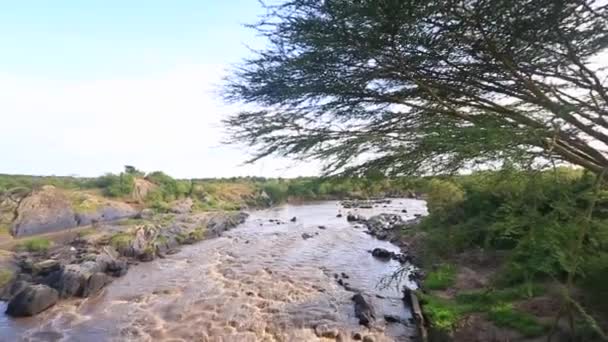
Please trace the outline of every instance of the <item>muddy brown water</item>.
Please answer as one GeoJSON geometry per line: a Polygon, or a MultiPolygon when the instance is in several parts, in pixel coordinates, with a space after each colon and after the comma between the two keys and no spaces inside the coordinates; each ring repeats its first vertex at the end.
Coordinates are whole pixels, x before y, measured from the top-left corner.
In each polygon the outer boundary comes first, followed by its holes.
{"type": "MultiPolygon", "coordinates": [[[[117,279],[95,298],[64,301],[36,317],[21,319],[0,316],[0,341],[319,341],[313,328],[319,324],[325,324],[340,331],[344,341],[349,341],[355,333],[373,337],[375,341],[411,341],[416,328],[407,321],[412,315],[403,302],[399,288],[405,285],[414,286],[404,279],[386,288],[383,281],[401,266],[394,261],[384,262],[373,258],[368,251],[377,247],[398,251],[396,245],[370,237],[361,225],[348,223],[345,218],[335,217],[340,209],[345,215],[349,210],[342,209],[336,201],[289,205],[253,212],[245,223],[220,237],[185,247],[177,254],[132,267],[126,276],[117,279]],[[343,273],[349,276],[344,281],[370,298],[380,319],[369,329],[358,324],[351,298],[354,294],[337,283],[335,276],[343,273]],[[402,323],[385,322],[383,315],[391,315],[402,319],[402,323]],[[303,239],[302,233],[312,234],[313,238],[303,239]],[[295,215],[297,222],[288,221],[295,215]],[[282,223],[269,222],[278,218],[282,223]]],[[[383,212],[399,213],[409,220],[415,214],[426,214],[424,201],[396,198],[389,206],[355,210],[366,217],[383,212]]]]}

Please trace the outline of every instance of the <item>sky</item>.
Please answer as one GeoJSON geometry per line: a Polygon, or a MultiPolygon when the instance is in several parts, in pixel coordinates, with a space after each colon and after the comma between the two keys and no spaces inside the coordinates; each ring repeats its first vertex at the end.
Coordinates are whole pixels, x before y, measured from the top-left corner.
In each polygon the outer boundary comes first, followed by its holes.
{"type": "Polygon", "coordinates": [[[120,172],[124,165],[133,165],[145,171],[161,170],[175,177],[226,177],[251,175],[281,177],[319,174],[318,164],[268,158],[253,165],[242,165],[251,155],[247,147],[222,145],[227,137],[220,120],[240,108],[224,103],[221,97],[222,78],[242,59],[251,56],[250,48],[262,48],[265,42],[243,24],[254,22],[264,11],[257,0],[212,1],[208,0],[96,0],[16,1],[0,0],[0,173],[19,174],[95,176],[108,172],[120,172]]]}

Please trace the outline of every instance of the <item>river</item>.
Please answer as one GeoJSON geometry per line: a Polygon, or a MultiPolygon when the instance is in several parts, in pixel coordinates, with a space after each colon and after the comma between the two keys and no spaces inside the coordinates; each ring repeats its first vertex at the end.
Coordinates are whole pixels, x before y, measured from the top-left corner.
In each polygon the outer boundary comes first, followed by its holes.
{"type": "MultiPolygon", "coordinates": [[[[388,242],[378,240],[365,233],[363,225],[347,223],[345,217],[335,217],[339,211],[346,213],[335,200],[299,205],[287,205],[253,212],[245,223],[220,237],[184,247],[179,253],[132,267],[124,277],[115,280],[95,298],[67,300],[32,318],[15,319],[0,315],[0,340],[5,341],[283,341],[318,341],[314,326],[325,325],[338,330],[343,341],[350,341],[357,332],[363,337],[368,336],[375,341],[411,341],[416,327],[408,322],[411,315],[401,298],[400,286],[414,286],[405,279],[386,287],[383,281],[402,265],[394,261],[384,262],[373,258],[368,251],[377,247],[397,252],[398,248],[388,242]],[[378,320],[370,329],[358,324],[351,298],[353,294],[338,283],[337,278],[371,298],[378,320]],[[391,323],[384,321],[385,314],[398,318],[403,322],[391,323]]],[[[367,217],[384,212],[399,213],[407,219],[427,212],[424,201],[408,199],[394,199],[390,204],[370,209],[358,209],[357,213],[367,217]]]]}

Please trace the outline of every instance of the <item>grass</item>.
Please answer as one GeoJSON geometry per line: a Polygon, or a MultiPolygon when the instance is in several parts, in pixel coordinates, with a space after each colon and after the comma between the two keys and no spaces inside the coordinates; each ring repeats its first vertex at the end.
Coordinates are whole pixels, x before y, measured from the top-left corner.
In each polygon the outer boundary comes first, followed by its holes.
{"type": "Polygon", "coordinates": [[[488,318],[498,326],[514,329],[521,333],[527,337],[536,337],[541,335],[546,332],[547,327],[539,323],[535,317],[526,313],[515,310],[511,304],[505,303],[496,305],[491,308],[488,313],[488,318]]]}
{"type": "Polygon", "coordinates": [[[462,305],[470,305],[474,307],[479,311],[487,310],[491,307],[500,303],[517,301],[534,297],[542,293],[544,289],[540,284],[525,284],[518,286],[500,289],[495,289],[479,291],[474,291],[461,293],[456,296],[455,301],[462,305]]]}
{"type": "Polygon", "coordinates": [[[424,287],[430,290],[444,290],[450,287],[454,284],[456,277],[456,270],[454,266],[447,264],[442,264],[433,271],[428,274],[424,281],[424,287]]]}
{"type": "Polygon", "coordinates": [[[424,304],[424,312],[434,328],[446,332],[450,332],[466,314],[477,312],[487,314],[488,319],[498,326],[513,329],[528,337],[540,336],[546,331],[546,327],[541,324],[532,316],[526,313],[515,310],[511,302],[530,298],[528,290],[532,289],[535,296],[543,292],[543,288],[539,285],[522,285],[514,287],[496,290],[489,290],[470,292],[459,294],[452,300],[441,298],[427,294],[421,294],[420,297],[424,304]]]}
{"type": "Polygon", "coordinates": [[[144,221],[143,219],[129,218],[130,219],[121,220],[115,223],[118,225],[121,226],[128,226],[137,225],[143,223],[144,221]]]}
{"type": "Polygon", "coordinates": [[[421,294],[420,297],[424,304],[424,310],[425,314],[430,321],[432,326],[437,329],[443,331],[448,332],[452,330],[466,313],[471,312],[471,308],[467,306],[461,305],[452,301],[424,294],[421,294]]]}
{"type": "Polygon", "coordinates": [[[4,287],[5,285],[9,283],[12,278],[14,274],[11,270],[5,269],[0,269],[0,288],[4,287]]]}
{"type": "Polygon", "coordinates": [[[45,238],[34,237],[28,239],[17,245],[17,250],[26,250],[30,252],[46,252],[51,247],[52,243],[51,241],[45,238]]]}

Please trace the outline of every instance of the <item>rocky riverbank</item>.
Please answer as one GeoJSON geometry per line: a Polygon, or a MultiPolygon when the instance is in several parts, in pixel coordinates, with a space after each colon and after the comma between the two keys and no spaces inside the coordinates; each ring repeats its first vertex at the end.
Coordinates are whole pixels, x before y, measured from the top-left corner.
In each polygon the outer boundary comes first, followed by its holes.
{"type": "Polygon", "coordinates": [[[63,298],[92,296],[117,277],[123,276],[130,266],[149,261],[177,251],[180,245],[191,244],[204,239],[215,237],[245,221],[248,214],[241,212],[194,213],[172,214],[153,214],[145,210],[138,218],[99,226],[88,235],[79,236],[68,243],[54,245],[47,250],[18,252],[13,255],[13,267],[15,271],[11,281],[2,288],[0,299],[8,301],[6,313],[13,316],[31,316],[45,310],[63,298]]]}

